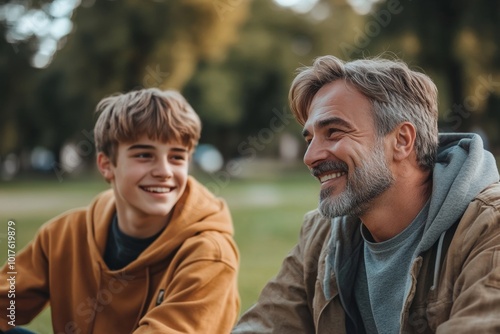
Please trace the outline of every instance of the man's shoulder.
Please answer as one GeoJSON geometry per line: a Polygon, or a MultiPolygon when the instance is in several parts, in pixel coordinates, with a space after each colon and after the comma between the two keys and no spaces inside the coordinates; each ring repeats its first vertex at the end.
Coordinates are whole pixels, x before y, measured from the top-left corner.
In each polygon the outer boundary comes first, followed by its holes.
{"type": "Polygon", "coordinates": [[[469,205],[458,224],[454,239],[460,240],[461,249],[466,249],[466,245],[470,243],[470,247],[475,246],[471,243],[477,243],[477,239],[489,239],[500,234],[500,225],[497,223],[500,218],[500,183],[493,183],[480,192],[469,205]]]}
{"type": "Polygon", "coordinates": [[[486,205],[492,206],[498,208],[500,208],[500,182],[495,182],[484,189],[477,195],[475,200],[477,200],[485,204],[486,205]]]}
{"type": "Polygon", "coordinates": [[[318,209],[310,211],[305,214],[301,230],[301,234],[302,238],[314,240],[322,239],[326,238],[329,233],[331,229],[331,219],[323,216],[318,209]]]}
{"type": "Polygon", "coordinates": [[[473,227],[478,228],[482,225],[488,226],[488,229],[492,229],[500,231],[500,225],[494,223],[500,218],[500,183],[496,182],[483,189],[471,202],[465,211],[459,225],[464,229],[468,229],[473,227]]]}

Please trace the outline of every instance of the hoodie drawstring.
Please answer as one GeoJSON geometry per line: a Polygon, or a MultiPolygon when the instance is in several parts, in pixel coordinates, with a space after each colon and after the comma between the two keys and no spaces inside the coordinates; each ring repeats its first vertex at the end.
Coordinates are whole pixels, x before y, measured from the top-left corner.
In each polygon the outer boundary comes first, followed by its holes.
{"type": "Polygon", "coordinates": [[[433,283],[430,289],[434,291],[437,286],[438,280],[440,267],[441,263],[441,257],[443,246],[444,238],[446,234],[447,231],[443,231],[445,232],[442,232],[439,239],[436,257],[434,269],[434,274],[433,283]]]}
{"type": "MultiPolygon", "coordinates": [[[[95,303],[98,303],[99,299],[99,294],[101,290],[102,280],[102,270],[101,266],[97,263],[98,271],[97,269],[98,275],[97,279],[98,284],[97,289],[97,293],[95,297],[95,303]]],[[[94,332],[94,328],[97,315],[97,305],[94,305],[93,309],[94,309],[92,320],[88,327],[88,334],[92,334],[94,332]]]]}
{"type": "Polygon", "coordinates": [[[438,282],[441,266],[450,245],[458,225],[461,219],[458,219],[451,227],[441,233],[438,243],[435,262],[434,269],[433,283],[430,289],[432,291],[437,288],[438,282]]]}
{"type": "Polygon", "coordinates": [[[143,317],[146,311],[147,306],[146,304],[149,293],[151,283],[150,282],[150,278],[151,276],[149,267],[146,267],[146,288],[145,286],[146,291],[144,294],[144,298],[139,312],[137,318],[135,322],[134,331],[138,328],[140,319],[143,317]]]}

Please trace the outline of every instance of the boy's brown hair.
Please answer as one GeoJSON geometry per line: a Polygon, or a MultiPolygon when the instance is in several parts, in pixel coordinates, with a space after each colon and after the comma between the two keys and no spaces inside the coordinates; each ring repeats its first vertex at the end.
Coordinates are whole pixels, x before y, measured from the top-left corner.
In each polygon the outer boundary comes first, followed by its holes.
{"type": "Polygon", "coordinates": [[[179,92],[172,90],[162,91],[156,88],[149,88],[111,96],[101,100],[96,108],[96,113],[99,114],[94,130],[95,143],[97,152],[103,152],[116,165],[118,144],[136,141],[145,134],[150,139],[165,142],[177,142],[186,146],[190,152],[197,146],[201,133],[201,122],[197,114],[186,100],[179,92]]]}

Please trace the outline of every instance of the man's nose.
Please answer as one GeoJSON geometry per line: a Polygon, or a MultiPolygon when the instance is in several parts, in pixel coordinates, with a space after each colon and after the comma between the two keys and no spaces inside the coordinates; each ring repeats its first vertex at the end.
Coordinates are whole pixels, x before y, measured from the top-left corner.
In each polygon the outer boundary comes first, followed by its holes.
{"type": "Polygon", "coordinates": [[[325,145],[315,138],[313,138],[309,144],[304,156],[303,160],[306,165],[311,168],[318,164],[319,162],[323,161],[328,158],[328,153],[327,148],[325,145]]]}

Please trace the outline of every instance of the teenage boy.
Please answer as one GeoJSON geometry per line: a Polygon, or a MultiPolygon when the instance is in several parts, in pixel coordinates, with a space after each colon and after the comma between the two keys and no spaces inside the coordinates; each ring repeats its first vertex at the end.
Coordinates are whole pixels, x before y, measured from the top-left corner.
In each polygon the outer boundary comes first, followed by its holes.
{"type": "MultiPolygon", "coordinates": [[[[239,313],[239,298],[237,290],[238,252],[232,237],[233,229],[230,213],[224,201],[216,198],[205,188],[187,174],[191,155],[200,137],[201,123],[196,113],[178,92],[144,89],[106,98],[97,105],[99,115],[94,131],[97,153],[97,167],[112,188],[96,197],[89,207],[70,211],[59,216],[42,226],[35,238],[16,258],[16,325],[28,324],[49,302],[51,307],[53,330],[57,333],[229,333],[239,313]]],[[[0,308],[4,313],[9,306],[7,273],[9,268],[3,267],[0,282],[0,308]]],[[[13,328],[3,315],[0,319],[0,329],[6,331],[13,328]]]]}

